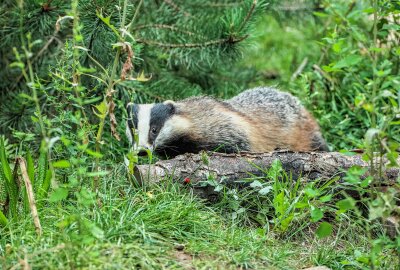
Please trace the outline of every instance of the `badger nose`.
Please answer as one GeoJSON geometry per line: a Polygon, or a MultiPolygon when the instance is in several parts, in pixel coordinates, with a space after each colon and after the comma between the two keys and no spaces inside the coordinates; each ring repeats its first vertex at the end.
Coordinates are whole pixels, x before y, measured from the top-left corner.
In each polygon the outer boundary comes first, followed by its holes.
{"type": "Polygon", "coordinates": [[[144,156],[148,155],[148,152],[151,151],[151,152],[153,151],[153,147],[149,146],[145,145],[147,146],[143,146],[139,147],[138,156],[144,156]]]}
{"type": "Polygon", "coordinates": [[[147,153],[146,149],[142,148],[141,148],[138,153],[138,156],[146,156],[147,154],[147,153]]]}

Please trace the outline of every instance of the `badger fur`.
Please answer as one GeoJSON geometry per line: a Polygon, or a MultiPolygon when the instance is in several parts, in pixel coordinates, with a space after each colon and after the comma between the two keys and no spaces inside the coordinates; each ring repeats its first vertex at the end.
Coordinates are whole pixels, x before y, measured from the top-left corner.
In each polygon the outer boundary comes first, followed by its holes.
{"type": "Polygon", "coordinates": [[[261,87],[247,90],[229,100],[222,101],[209,97],[195,97],[182,100],[177,102],[169,101],[153,104],[128,104],[127,109],[128,113],[127,132],[128,139],[133,143],[133,135],[136,129],[139,138],[138,145],[140,149],[149,149],[164,156],[171,157],[187,152],[194,153],[204,150],[232,153],[240,151],[263,152],[272,151],[276,149],[285,149],[295,151],[327,151],[328,147],[323,139],[318,125],[313,117],[300,103],[298,99],[291,95],[268,87],[261,87]]]}

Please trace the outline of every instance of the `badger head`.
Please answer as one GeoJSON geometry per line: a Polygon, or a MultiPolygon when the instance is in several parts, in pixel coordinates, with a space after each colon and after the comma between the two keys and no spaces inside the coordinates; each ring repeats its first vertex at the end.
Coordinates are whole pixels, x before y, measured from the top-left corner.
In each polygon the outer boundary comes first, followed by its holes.
{"type": "Polygon", "coordinates": [[[128,103],[127,108],[128,116],[126,133],[131,145],[136,143],[139,150],[139,154],[144,154],[146,149],[160,153],[166,149],[175,147],[176,141],[180,136],[188,130],[190,124],[182,117],[178,114],[176,104],[172,101],[167,101],[163,103],[149,104],[138,104],[128,103]],[[138,142],[134,142],[134,135],[136,131],[138,138],[138,142]]]}

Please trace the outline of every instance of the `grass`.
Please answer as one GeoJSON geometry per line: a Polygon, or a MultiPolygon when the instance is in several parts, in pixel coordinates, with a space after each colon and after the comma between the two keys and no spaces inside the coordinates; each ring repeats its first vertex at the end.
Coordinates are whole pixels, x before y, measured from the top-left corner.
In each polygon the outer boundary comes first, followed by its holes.
{"type": "Polygon", "coordinates": [[[307,58],[309,63],[318,60],[320,49],[316,41],[319,38],[317,32],[318,28],[313,18],[310,14],[305,14],[307,19],[298,14],[292,16],[286,15],[269,14],[263,17],[262,21],[258,24],[254,31],[257,33],[251,40],[252,45],[247,48],[244,53],[245,57],[241,65],[246,68],[251,68],[258,71],[259,75],[251,81],[251,85],[256,86],[268,84],[269,85],[277,85],[286,90],[292,90],[294,94],[299,95],[298,91],[300,87],[290,84],[292,76],[305,58],[307,58]]]}
{"type": "MultiPolygon", "coordinates": [[[[17,224],[11,224],[1,230],[0,248],[2,269],[21,269],[28,265],[33,269],[126,269],[131,268],[152,269],[218,269],[298,269],[318,265],[325,265],[334,269],[364,269],[358,258],[368,250],[368,240],[355,227],[340,223],[334,236],[320,240],[314,236],[314,228],[311,226],[289,238],[284,234],[254,226],[245,226],[242,219],[232,219],[232,210],[226,207],[206,205],[181,186],[166,181],[165,185],[148,188],[134,188],[128,181],[121,167],[103,180],[97,201],[90,205],[72,204],[70,200],[60,203],[51,203],[39,213],[41,220],[44,234],[41,238],[37,237],[29,216],[17,224]],[[71,222],[75,215],[81,218],[71,222]]],[[[385,258],[387,269],[395,269],[390,263],[390,254],[385,258]]]]}

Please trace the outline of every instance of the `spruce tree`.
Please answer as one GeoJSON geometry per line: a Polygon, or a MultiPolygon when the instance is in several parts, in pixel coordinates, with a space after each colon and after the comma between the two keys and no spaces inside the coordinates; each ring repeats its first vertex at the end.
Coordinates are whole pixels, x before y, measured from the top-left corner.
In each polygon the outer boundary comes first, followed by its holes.
{"type": "MultiPolygon", "coordinates": [[[[5,0],[0,7],[0,51],[2,66],[0,73],[0,124],[2,133],[8,132],[10,128],[27,128],[33,112],[32,106],[21,97],[21,93],[29,93],[20,66],[16,65],[16,52],[22,53],[28,45],[27,34],[31,35],[30,40],[32,54],[28,57],[33,67],[35,79],[40,83],[40,96],[43,106],[43,110],[51,112],[52,106],[46,107],[48,100],[55,102],[62,93],[62,83],[59,78],[72,82],[77,75],[72,69],[78,65],[81,72],[79,78],[80,90],[85,98],[98,100],[105,95],[104,86],[96,77],[102,77],[104,73],[113,74],[113,80],[123,79],[115,88],[121,105],[130,100],[141,102],[183,98],[191,95],[208,94],[230,95],[244,86],[232,67],[234,62],[240,55],[242,46],[246,46],[254,21],[266,5],[260,0],[231,1],[175,0],[155,0],[151,1],[137,0],[121,1],[89,0],[70,1],[54,0],[40,1],[36,0],[16,1],[5,0]],[[79,55],[75,54],[79,46],[79,55]],[[82,38],[76,41],[77,36],[82,38]]],[[[27,62],[28,58],[20,61],[27,62]]],[[[90,107],[86,112],[91,113],[90,107]]]]}

